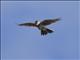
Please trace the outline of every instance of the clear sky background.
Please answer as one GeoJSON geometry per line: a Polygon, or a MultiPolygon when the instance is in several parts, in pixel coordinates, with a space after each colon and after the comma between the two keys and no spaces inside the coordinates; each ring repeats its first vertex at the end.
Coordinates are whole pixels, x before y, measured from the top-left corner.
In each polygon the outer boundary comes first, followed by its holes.
{"type": "Polygon", "coordinates": [[[2,60],[10,60],[8,59],[16,60],[20,59],[24,60],[23,59],[27,60],[30,59],[34,60],[37,59],[37,60],[39,59],[48,60],[53,59],[51,60],[56,59],[58,60],[63,59],[67,60],[68,59],[73,60],[73,59],[77,60],[78,56],[78,22],[79,18],[78,13],[78,2],[60,2],[62,1],[53,2],[45,1],[47,2],[33,1],[32,2],[26,1],[5,1],[1,2],[1,51],[2,49],[1,54],[2,60]],[[47,27],[53,30],[55,30],[55,32],[47,35],[46,36],[42,36],[40,35],[40,31],[36,28],[34,28],[18,26],[18,24],[25,22],[35,22],[33,21],[38,20],[42,21],[43,19],[52,18],[56,18],[60,17],[61,19],[60,21],[56,22],[56,23],[49,26],[47,27]]]}

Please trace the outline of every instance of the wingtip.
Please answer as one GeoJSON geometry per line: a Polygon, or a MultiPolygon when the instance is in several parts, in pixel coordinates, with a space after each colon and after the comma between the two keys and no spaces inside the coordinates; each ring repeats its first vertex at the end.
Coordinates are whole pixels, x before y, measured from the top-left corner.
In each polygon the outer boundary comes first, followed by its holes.
{"type": "Polygon", "coordinates": [[[18,24],[18,26],[23,26],[23,24],[18,24]]]}
{"type": "Polygon", "coordinates": [[[60,20],[61,20],[61,17],[55,19],[60,20]]]}
{"type": "Polygon", "coordinates": [[[56,21],[60,21],[61,19],[61,17],[53,19],[56,21]]]}

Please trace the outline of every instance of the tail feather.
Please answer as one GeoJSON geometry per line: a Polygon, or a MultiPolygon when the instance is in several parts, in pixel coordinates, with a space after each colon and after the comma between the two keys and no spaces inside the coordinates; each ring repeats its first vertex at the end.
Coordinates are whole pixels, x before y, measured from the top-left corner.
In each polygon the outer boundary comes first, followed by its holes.
{"type": "Polygon", "coordinates": [[[49,29],[46,29],[48,33],[52,33],[53,31],[49,29]]]}
{"type": "Polygon", "coordinates": [[[41,30],[41,35],[46,35],[48,32],[44,30],[41,30]]]}
{"type": "Polygon", "coordinates": [[[53,31],[49,29],[46,28],[45,30],[41,30],[41,35],[45,35],[49,33],[52,33],[53,31]]]}

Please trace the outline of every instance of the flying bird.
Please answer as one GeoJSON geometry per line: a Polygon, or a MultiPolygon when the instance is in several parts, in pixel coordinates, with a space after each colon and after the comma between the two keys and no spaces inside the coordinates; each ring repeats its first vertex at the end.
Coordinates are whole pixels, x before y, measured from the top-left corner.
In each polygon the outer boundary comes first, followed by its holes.
{"type": "Polygon", "coordinates": [[[60,18],[55,18],[57,19],[46,19],[40,22],[41,21],[35,21],[35,23],[23,23],[18,25],[21,26],[30,26],[28,27],[32,26],[30,27],[36,27],[41,31],[41,35],[47,35],[48,33],[52,33],[53,31],[53,30],[46,28],[46,26],[56,22],[60,20],[60,18]]]}

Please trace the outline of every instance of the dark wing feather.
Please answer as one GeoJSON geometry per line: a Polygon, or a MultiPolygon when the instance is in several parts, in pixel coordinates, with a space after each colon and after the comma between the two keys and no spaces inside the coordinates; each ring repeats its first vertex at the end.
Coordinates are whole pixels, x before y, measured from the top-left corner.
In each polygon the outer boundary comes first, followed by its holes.
{"type": "Polygon", "coordinates": [[[23,24],[19,24],[19,26],[27,26],[36,27],[36,24],[32,23],[21,23],[23,24]]]}
{"type": "Polygon", "coordinates": [[[44,26],[48,25],[52,23],[54,23],[60,20],[60,18],[55,18],[57,19],[46,19],[40,23],[40,25],[44,25],[44,26]]]}

